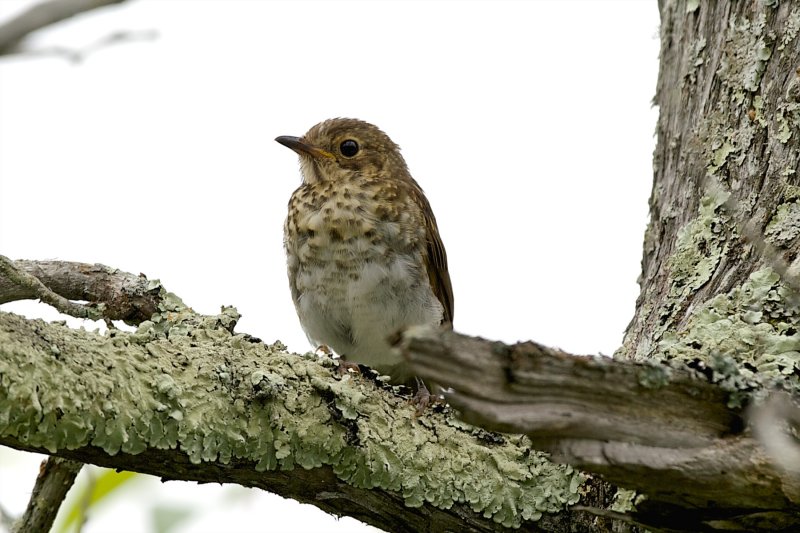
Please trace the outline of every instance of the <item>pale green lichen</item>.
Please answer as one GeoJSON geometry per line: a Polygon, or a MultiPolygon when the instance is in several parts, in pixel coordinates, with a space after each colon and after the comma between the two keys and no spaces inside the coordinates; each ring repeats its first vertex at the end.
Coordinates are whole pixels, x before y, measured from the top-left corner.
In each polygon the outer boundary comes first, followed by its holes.
{"type": "Polygon", "coordinates": [[[728,140],[717,139],[712,144],[712,159],[711,164],[709,167],[709,172],[714,173],[726,163],[729,155],[739,150],[728,140]]]}
{"type": "Polygon", "coordinates": [[[657,348],[657,356],[684,364],[701,362],[704,367],[712,371],[712,380],[732,392],[729,402],[733,406],[739,406],[752,393],[778,386],[795,391],[800,390],[800,307],[797,296],[782,284],[778,275],[768,267],[751,274],[745,283],[725,294],[720,294],[706,302],[691,315],[685,327],[679,331],[663,337],[657,348]]]}
{"type": "Polygon", "coordinates": [[[657,363],[653,364],[647,365],[641,367],[638,372],[638,382],[643,388],[656,389],[665,386],[670,382],[671,374],[670,368],[657,363]]]}
{"type": "Polygon", "coordinates": [[[765,231],[765,237],[769,242],[778,246],[788,246],[800,233],[800,204],[794,198],[790,201],[787,201],[780,204],[767,225],[765,231]]]}
{"type": "Polygon", "coordinates": [[[776,111],[775,117],[778,127],[775,136],[776,139],[783,144],[785,144],[791,139],[792,133],[792,126],[789,119],[786,115],[788,105],[781,105],[776,111]]]}
{"type": "MultiPolygon", "coordinates": [[[[762,11],[753,21],[743,18],[731,17],[727,34],[716,75],[721,84],[721,93],[715,108],[706,114],[697,127],[696,134],[702,145],[708,174],[715,177],[735,154],[735,164],[743,164],[758,127],[767,127],[768,123],[763,114],[765,104],[762,95],[753,95],[759,90],[766,65],[772,54],[772,44],[776,36],[766,31],[766,14],[762,11]],[[739,123],[734,127],[729,123],[732,115],[731,108],[741,107],[739,112],[734,111],[732,116],[739,117],[739,123]],[[743,105],[752,98],[752,107],[743,105]]],[[[688,63],[688,80],[692,81],[695,62],[702,61],[699,46],[706,43],[694,43],[688,63]]]]}
{"type": "Polygon", "coordinates": [[[453,423],[449,414],[428,412],[418,418],[406,399],[377,391],[374,383],[362,377],[336,379],[331,359],[287,354],[281,344],[269,346],[230,331],[239,314],[232,308],[224,308],[218,316],[199,316],[172,299],[159,313],[132,333],[114,331],[101,335],[0,313],[0,434],[49,451],[93,445],[112,455],[120,452],[136,454],[150,447],[183,451],[192,463],[250,461],[258,471],[329,466],[341,480],[359,487],[397,491],[411,507],[428,503],[445,509],[464,501],[475,511],[507,527],[517,527],[525,520],[538,520],[544,513],[557,512],[578,501],[584,476],[570,467],[550,463],[543,454],[533,451],[526,436],[509,436],[487,441],[486,434],[462,423],[453,423]]]}
{"type": "Polygon", "coordinates": [[[778,51],[781,51],[795,39],[800,29],[800,8],[794,8],[787,18],[783,31],[783,35],[777,48],[778,51]]]}
{"type": "Polygon", "coordinates": [[[785,202],[789,202],[793,201],[800,200],[800,186],[793,185],[787,184],[783,190],[782,197],[785,202]]]}
{"type": "Polygon", "coordinates": [[[767,15],[762,12],[751,21],[745,18],[737,20],[734,14],[729,21],[729,29],[724,50],[717,73],[722,83],[733,91],[733,101],[739,105],[744,101],[745,95],[742,89],[753,93],[758,90],[766,64],[772,53],[770,42],[774,40],[774,36],[765,34],[764,30],[766,26],[767,15]]]}
{"type": "MultiPolygon", "coordinates": [[[[661,338],[667,335],[695,291],[710,280],[720,261],[727,252],[728,246],[725,226],[727,218],[722,207],[730,195],[718,187],[712,187],[700,201],[696,217],[688,222],[678,231],[673,253],[668,262],[670,283],[667,295],[661,299],[657,308],[647,302],[638,308],[635,323],[642,324],[650,322],[649,318],[655,313],[658,318],[657,325],[645,335],[634,335],[633,331],[628,331],[621,347],[615,352],[615,357],[624,357],[639,361],[647,361],[654,357],[654,353],[661,338]],[[633,336],[637,337],[636,346],[632,346],[633,336]]],[[[645,294],[643,300],[651,303],[655,298],[649,294],[645,294]]],[[[649,376],[645,376],[645,382],[650,382],[649,376]]]]}
{"type": "Polygon", "coordinates": [[[685,299],[710,279],[720,260],[727,250],[727,246],[720,209],[730,195],[717,187],[701,198],[697,216],[678,231],[674,254],[670,257],[668,266],[671,280],[669,295],[675,302],[685,299]]]}
{"type": "Polygon", "coordinates": [[[759,126],[763,127],[767,127],[768,123],[763,114],[764,108],[764,101],[762,95],[756,95],[753,100],[753,110],[755,114],[754,120],[759,126]]]}
{"type": "Polygon", "coordinates": [[[635,510],[635,500],[637,496],[637,491],[619,488],[614,496],[614,498],[609,510],[621,513],[629,513],[635,510]]]}
{"type": "Polygon", "coordinates": [[[715,109],[708,113],[698,126],[697,136],[702,141],[707,173],[712,176],[716,176],[727,163],[732,155],[738,154],[733,161],[737,164],[741,164],[748,153],[746,149],[750,145],[757,131],[757,127],[764,127],[759,120],[751,120],[747,114],[743,113],[737,128],[730,128],[727,122],[730,118],[730,113],[726,105],[720,102],[715,109]]]}

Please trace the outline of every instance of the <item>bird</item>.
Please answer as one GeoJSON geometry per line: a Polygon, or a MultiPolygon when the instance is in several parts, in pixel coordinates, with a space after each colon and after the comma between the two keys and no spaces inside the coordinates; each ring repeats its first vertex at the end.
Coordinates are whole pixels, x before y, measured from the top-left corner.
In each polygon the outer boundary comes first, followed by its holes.
{"type": "Polygon", "coordinates": [[[445,250],[431,206],[422,189],[411,175],[398,145],[376,125],[353,118],[334,118],[318,123],[301,137],[279,136],[274,140],[298,153],[302,182],[290,197],[284,229],[284,241],[290,290],[301,326],[313,346],[330,348],[347,363],[365,365],[388,377],[391,383],[413,385],[415,378],[399,354],[390,346],[389,337],[410,326],[427,325],[453,328],[454,299],[445,250]]]}

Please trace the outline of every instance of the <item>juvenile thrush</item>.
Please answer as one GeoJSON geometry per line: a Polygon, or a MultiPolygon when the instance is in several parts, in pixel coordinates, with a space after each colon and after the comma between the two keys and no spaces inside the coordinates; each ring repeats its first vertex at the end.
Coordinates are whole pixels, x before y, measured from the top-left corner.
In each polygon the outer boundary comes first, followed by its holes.
{"type": "Polygon", "coordinates": [[[399,356],[390,349],[387,338],[402,328],[414,325],[453,325],[453,295],[445,251],[431,207],[421,188],[410,174],[398,146],[377,126],[355,119],[336,118],[316,124],[302,137],[280,136],[275,141],[294,150],[299,157],[303,183],[291,196],[284,231],[291,294],[303,329],[313,346],[327,345],[346,360],[366,365],[390,377],[394,383],[407,382],[412,378],[399,356]]]}

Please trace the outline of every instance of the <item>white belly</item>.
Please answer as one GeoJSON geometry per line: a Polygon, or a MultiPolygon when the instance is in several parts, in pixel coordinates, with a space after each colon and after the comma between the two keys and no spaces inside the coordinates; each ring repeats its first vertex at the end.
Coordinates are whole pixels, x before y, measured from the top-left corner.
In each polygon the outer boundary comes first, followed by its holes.
{"type": "Polygon", "coordinates": [[[421,260],[396,254],[387,264],[385,257],[363,262],[344,269],[334,262],[300,267],[297,272],[296,282],[299,293],[297,309],[301,324],[313,345],[325,344],[349,360],[364,364],[387,374],[402,360],[391,350],[387,340],[388,336],[405,327],[422,324],[439,324],[444,310],[430,288],[427,274],[421,267],[421,260]]]}

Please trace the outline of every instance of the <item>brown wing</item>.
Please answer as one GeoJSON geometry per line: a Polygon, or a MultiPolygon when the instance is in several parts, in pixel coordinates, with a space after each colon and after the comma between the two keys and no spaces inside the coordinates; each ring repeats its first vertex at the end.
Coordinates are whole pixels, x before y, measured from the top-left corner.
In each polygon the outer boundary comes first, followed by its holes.
{"type": "Polygon", "coordinates": [[[442,324],[452,328],[454,313],[454,298],[448,268],[446,252],[440,237],[435,217],[427,199],[418,185],[414,182],[413,193],[414,200],[420,205],[424,214],[427,245],[426,249],[427,253],[425,260],[432,290],[442,305],[444,310],[442,324]]]}

